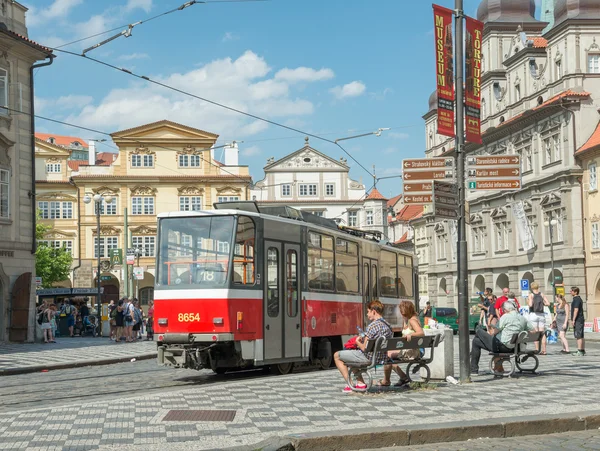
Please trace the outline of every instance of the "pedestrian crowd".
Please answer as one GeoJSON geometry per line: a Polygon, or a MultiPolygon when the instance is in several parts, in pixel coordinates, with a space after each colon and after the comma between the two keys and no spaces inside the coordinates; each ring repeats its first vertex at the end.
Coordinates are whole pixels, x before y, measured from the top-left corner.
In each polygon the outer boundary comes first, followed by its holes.
{"type": "Polygon", "coordinates": [[[153,301],[149,301],[148,309],[146,317],[137,297],[131,299],[125,297],[115,303],[112,299],[108,307],[110,322],[110,339],[118,343],[123,341],[128,342],[132,342],[143,339],[144,331],[145,326],[146,340],[153,340],[153,320],[154,310],[153,301]]]}
{"type": "MultiPolygon", "coordinates": [[[[570,354],[566,334],[571,324],[577,344],[577,351],[572,355],[585,356],[584,322],[583,301],[579,295],[580,291],[578,287],[572,287],[570,292],[572,299],[570,307],[564,295],[556,294],[554,306],[540,290],[538,283],[533,282],[525,305],[521,306],[514,293],[507,288],[503,289],[501,296],[496,297],[490,287],[480,294],[480,303],[481,315],[471,347],[471,373],[475,375],[479,374],[479,362],[482,349],[495,353],[513,353],[515,344],[511,343],[513,335],[526,331],[534,331],[543,332],[541,341],[535,343],[536,350],[541,356],[547,353],[546,344],[548,331],[552,329],[556,331],[562,344],[561,354],[570,354]],[[550,324],[547,323],[547,315],[550,315],[550,324]]],[[[351,394],[348,366],[366,366],[373,360],[373,353],[366,351],[368,341],[383,337],[389,338],[395,336],[391,326],[383,317],[384,306],[378,299],[367,304],[367,316],[370,322],[365,331],[359,328],[359,335],[350,339],[344,346],[344,350],[334,353],[334,362],[347,384],[342,392],[351,394]]],[[[401,336],[408,340],[426,335],[412,302],[403,300],[398,307],[404,323],[401,336]]],[[[378,386],[391,386],[390,377],[393,370],[399,375],[400,381],[395,386],[403,386],[409,382],[409,378],[398,366],[387,362],[391,359],[396,358],[398,353],[420,353],[422,349],[381,352],[375,360],[384,363],[384,377],[379,381],[378,386]]],[[[355,390],[366,390],[367,386],[358,372],[356,378],[355,390]]],[[[503,373],[501,361],[497,357],[494,361],[494,372],[503,373]]],[[[431,306],[429,302],[423,312],[424,318],[431,317],[431,306]]],[[[417,358],[417,355],[402,354],[406,358],[417,358]]]]}

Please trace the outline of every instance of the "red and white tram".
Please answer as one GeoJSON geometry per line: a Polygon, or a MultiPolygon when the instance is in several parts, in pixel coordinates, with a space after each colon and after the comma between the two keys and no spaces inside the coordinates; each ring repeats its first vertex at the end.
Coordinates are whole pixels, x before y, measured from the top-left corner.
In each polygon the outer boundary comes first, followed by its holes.
{"type": "Polygon", "coordinates": [[[158,363],[169,366],[198,369],[209,368],[218,373],[236,369],[268,366],[282,374],[289,372],[297,362],[317,364],[324,368],[330,366],[333,352],[342,348],[343,339],[356,333],[358,326],[365,327],[365,304],[378,297],[385,306],[385,317],[394,328],[402,326],[398,306],[400,298],[414,301],[413,254],[381,243],[376,234],[340,227],[333,221],[287,207],[258,207],[253,201],[215,204],[216,210],[159,214],[158,247],[154,322],[158,343],[158,363]]]}

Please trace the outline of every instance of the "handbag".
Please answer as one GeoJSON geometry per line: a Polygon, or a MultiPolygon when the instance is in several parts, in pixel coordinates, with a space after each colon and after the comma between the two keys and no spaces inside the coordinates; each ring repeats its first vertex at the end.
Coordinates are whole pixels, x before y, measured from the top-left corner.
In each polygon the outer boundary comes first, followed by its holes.
{"type": "Polygon", "coordinates": [[[550,326],[551,329],[557,329],[557,323],[555,319],[554,322],[553,320],[550,326]]]}

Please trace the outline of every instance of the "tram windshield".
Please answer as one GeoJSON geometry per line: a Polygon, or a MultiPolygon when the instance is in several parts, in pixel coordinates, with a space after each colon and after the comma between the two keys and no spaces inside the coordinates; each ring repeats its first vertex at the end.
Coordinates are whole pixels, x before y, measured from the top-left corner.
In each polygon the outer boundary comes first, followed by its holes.
{"type": "Polygon", "coordinates": [[[228,274],[231,256],[231,244],[234,238],[234,230],[235,218],[231,216],[206,216],[202,217],[174,218],[161,218],[160,225],[157,285],[180,288],[213,288],[226,286],[229,278],[228,274]]]}

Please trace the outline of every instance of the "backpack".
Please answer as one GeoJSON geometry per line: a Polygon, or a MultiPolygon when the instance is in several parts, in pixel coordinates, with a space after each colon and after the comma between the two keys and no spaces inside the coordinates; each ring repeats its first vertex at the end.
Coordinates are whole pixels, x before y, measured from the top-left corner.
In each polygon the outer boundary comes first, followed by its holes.
{"type": "Polygon", "coordinates": [[[44,318],[44,311],[43,311],[38,314],[37,323],[40,325],[42,325],[44,318]]]}
{"type": "Polygon", "coordinates": [[[541,293],[534,293],[533,296],[533,302],[532,309],[533,313],[544,313],[544,299],[541,293]]]}
{"type": "Polygon", "coordinates": [[[67,305],[64,310],[64,313],[67,315],[71,315],[72,313],[72,307],[69,305],[67,305]]]}
{"type": "Polygon", "coordinates": [[[111,319],[115,319],[117,315],[118,311],[117,313],[117,308],[115,307],[111,309],[110,314],[111,315],[109,315],[111,319]]]}

